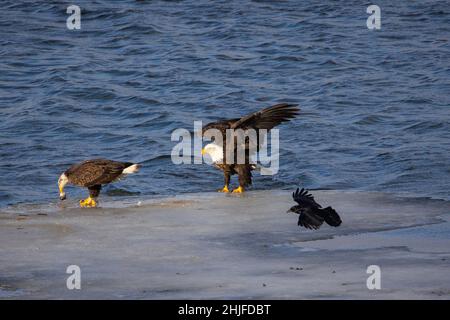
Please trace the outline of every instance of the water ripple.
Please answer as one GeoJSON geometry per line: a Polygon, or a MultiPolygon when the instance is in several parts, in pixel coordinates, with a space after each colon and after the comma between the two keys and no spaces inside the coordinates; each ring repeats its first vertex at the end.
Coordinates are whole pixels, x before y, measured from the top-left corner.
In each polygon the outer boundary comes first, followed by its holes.
{"type": "MultiPolygon", "coordinates": [[[[82,11],[82,30],[69,32],[66,27],[66,3],[3,0],[0,16],[0,206],[17,203],[57,201],[56,181],[59,174],[74,162],[93,157],[138,161],[144,164],[140,174],[111,186],[104,196],[120,197],[214,190],[221,186],[221,173],[205,165],[174,166],[170,160],[170,152],[175,143],[170,141],[170,132],[181,127],[192,130],[194,120],[210,121],[247,113],[277,102],[299,103],[303,113],[296,121],[280,127],[281,147],[280,172],[273,177],[255,175],[255,189],[285,188],[290,189],[297,185],[313,188],[355,189],[421,193],[434,197],[449,198],[450,182],[449,156],[450,152],[450,90],[449,4],[425,0],[415,4],[381,1],[382,12],[389,12],[379,32],[367,31],[365,9],[359,2],[237,1],[79,1],[82,11]]],[[[69,191],[78,197],[85,192],[74,188],[69,191]]]]}

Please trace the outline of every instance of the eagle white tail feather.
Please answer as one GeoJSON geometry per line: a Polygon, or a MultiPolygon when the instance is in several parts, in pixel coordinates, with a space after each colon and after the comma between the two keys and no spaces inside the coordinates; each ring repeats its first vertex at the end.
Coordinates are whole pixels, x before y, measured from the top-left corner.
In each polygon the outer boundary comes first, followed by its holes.
{"type": "Polygon", "coordinates": [[[138,164],[134,164],[126,168],[121,172],[124,174],[130,174],[135,173],[139,171],[140,165],[138,164]]]}

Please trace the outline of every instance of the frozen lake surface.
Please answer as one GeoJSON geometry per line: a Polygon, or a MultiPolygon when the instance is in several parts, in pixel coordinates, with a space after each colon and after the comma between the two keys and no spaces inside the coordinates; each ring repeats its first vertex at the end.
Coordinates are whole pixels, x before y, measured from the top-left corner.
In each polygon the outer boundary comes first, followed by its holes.
{"type": "Polygon", "coordinates": [[[0,213],[0,298],[14,299],[33,298],[57,299],[104,298],[146,299],[249,298],[259,299],[336,298],[386,298],[390,299],[435,298],[449,299],[450,295],[450,225],[449,220],[450,202],[425,198],[407,198],[378,193],[315,191],[316,200],[325,205],[332,205],[341,215],[344,223],[338,229],[324,225],[318,232],[297,228],[297,216],[285,212],[293,204],[290,193],[283,191],[253,191],[243,196],[208,193],[142,201],[139,205],[130,203],[102,203],[103,207],[89,210],[76,208],[74,199],[63,207],[47,206],[25,206],[11,207],[0,213]],[[381,266],[381,290],[368,290],[366,286],[366,267],[373,264],[381,266]],[[81,290],[67,290],[66,285],[66,267],[73,264],[81,267],[81,290]]]}

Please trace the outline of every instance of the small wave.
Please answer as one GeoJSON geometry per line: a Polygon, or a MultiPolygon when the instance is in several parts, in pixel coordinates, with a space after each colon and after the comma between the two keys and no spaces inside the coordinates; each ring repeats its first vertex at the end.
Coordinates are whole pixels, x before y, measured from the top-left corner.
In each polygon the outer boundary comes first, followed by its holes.
{"type": "Polygon", "coordinates": [[[338,64],[335,60],[331,59],[329,59],[319,64],[320,65],[338,65],[338,64]]]}
{"type": "Polygon", "coordinates": [[[142,35],[158,34],[162,34],[162,32],[158,30],[154,27],[149,25],[137,24],[127,24],[127,25],[117,28],[115,32],[119,33],[127,33],[129,32],[138,33],[142,35]]]}
{"type": "Polygon", "coordinates": [[[433,104],[433,101],[430,99],[425,98],[421,97],[411,97],[413,98],[404,99],[400,102],[407,104],[433,104]]]}
{"type": "Polygon", "coordinates": [[[442,128],[445,126],[445,122],[428,121],[421,121],[416,123],[409,126],[403,128],[402,130],[405,131],[410,131],[418,133],[422,133],[427,132],[430,130],[433,130],[442,128]]]}
{"type": "Polygon", "coordinates": [[[169,160],[171,160],[171,155],[165,154],[167,155],[160,155],[153,158],[149,159],[143,161],[142,164],[145,165],[157,162],[165,162],[169,160]]]}
{"type": "Polygon", "coordinates": [[[295,62],[301,62],[306,60],[307,59],[301,56],[291,56],[281,55],[283,56],[278,56],[273,59],[273,60],[278,61],[295,62]]]}
{"type": "Polygon", "coordinates": [[[216,58],[220,60],[240,61],[242,60],[242,61],[254,59],[257,56],[251,55],[247,55],[228,53],[223,53],[215,55],[216,58]]]}
{"type": "Polygon", "coordinates": [[[364,117],[361,119],[354,122],[354,124],[359,125],[371,125],[381,123],[385,121],[387,117],[381,115],[373,114],[374,115],[369,115],[364,117]]]}

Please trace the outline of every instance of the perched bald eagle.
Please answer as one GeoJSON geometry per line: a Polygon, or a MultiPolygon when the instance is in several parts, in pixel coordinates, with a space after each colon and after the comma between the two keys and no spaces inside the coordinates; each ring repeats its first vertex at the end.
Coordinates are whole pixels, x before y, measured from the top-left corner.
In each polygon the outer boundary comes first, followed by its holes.
{"type": "Polygon", "coordinates": [[[60,197],[61,200],[65,200],[66,196],[64,188],[68,183],[82,187],[88,188],[89,192],[89,197],[84,200],[80,200],[80,207],[96,207],[97,203],[95,199],[99,196],[102,186],[118,180],[127,174],[136,173],[139,169],[141,165],[128,162],[119,162],[103,159],[91,159],[74,165],[60,175],[58,182],[60,197]]]}
{"type": "Polygon", "coordinates": [[[244,116],[239,118],[223,120],[207,124],[202,129],[203,134],[210,129],[216,129],[220,131],[223,143],[214,142],[206,145],[202,150],[202,155],[207,154],[211,157],[215,166],[223,171],[224,175],[224,187],[218,192],[229,192],[228,188],[231,175],[237,174],[239,178],[239,187],[231,191],[234,193],[242,193],[248,185],[252,184],[252,172],[256,167],[250,159],[255,156],[254,151],[258,152],[260,147],[259,135],[261,129],[270,130],[283,122],[289,121],[297,115],[299,111],[297,105],[281,103],[244,116]],[[244,145],[240,145],[234,141],[228,142],[226,133],[227,129],[237,130],[241,128],[244,133],[250,129],[254,129],[258,139],[252,143],[247,137],[244,145]],[[237,148],[239,147],[245,148],[245,158],[242,164],[235,160],[238,153],[237,148]],[[227,148],[234,148],[235,159],[229,162],[226,158],[227,152],[227,148]]]}
{"type": "Polygon", "coordinates": [[[287,212],[293,212],[299,214],[298,225],[310,229],[319,229],[324,221],[331,226],[338,227],[342,222],[342,220],[334,209],[330,207],[322,208],[320,204],[317,203],[312,195],[308,193],[308,191],[302,188],[301,190],[297,189],[293,194],[293,199],[299,204],[292,207],[287,212]]]}

